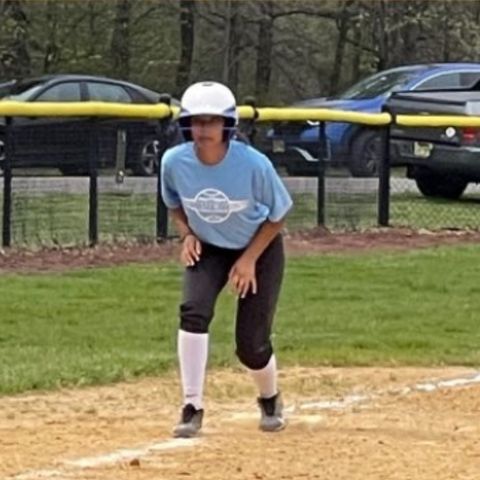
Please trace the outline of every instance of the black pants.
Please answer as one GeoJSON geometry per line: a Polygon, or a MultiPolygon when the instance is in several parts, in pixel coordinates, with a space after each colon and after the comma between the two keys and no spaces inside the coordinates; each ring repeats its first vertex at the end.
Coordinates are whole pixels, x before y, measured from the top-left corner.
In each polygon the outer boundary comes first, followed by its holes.
{"type": "MultiPolygon", "coordinates": [[[[249,292],[244,299],[239,298],[236,316],[236,353],[242,363],[252,369],[260,369],[266,366],[273,352],[270,336],[275,311],[283,277],[284,263],[284,254],[282,236],[278,235],[265,250],[256,262],[257,294],[249,292]]],[[[195,266],[186,268],[184,278],[183,299],[180,308],[180,329],[193,333],[207,333],[211,321],[213,317],[216,300],[227,282],[230,269],[244,250],[233,250],[216,247],[208,244],[203,244],[200,260],[195,266]]]]}

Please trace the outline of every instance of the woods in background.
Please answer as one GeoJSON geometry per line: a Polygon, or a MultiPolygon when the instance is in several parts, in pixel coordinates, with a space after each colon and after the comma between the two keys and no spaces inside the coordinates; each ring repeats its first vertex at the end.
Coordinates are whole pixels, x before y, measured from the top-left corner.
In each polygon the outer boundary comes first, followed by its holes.
{"type": "Polygon", "coordinates": [[[303,98],[332,95],[368,74],[393,66],[421,62],[480,61],[480,0],[410,0],[400,1],[378,0],[202,0],[0,0],[0,79],[4,81],[23,76],[50,73],[82,73],[110,76],[132,81],[157,90],[179,95],[188,84],[200,79],[214,79],[228,84],[239,98],[254,94],[259,105],[279,105],[303,98]]]}

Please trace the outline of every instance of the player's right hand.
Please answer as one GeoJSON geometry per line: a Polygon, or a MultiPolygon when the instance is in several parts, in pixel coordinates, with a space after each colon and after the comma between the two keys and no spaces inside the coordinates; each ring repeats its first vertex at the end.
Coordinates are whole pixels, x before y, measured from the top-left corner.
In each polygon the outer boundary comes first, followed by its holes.
{"type": "Polygon", "coordinates": [[[180,259],[183,265],[187,267],[191,267],[195,265],[200,259],[201,251],[202,248],[200,240],[193,234],[187,234],[182,242],[182,246],[180,255],[180,259]]]}

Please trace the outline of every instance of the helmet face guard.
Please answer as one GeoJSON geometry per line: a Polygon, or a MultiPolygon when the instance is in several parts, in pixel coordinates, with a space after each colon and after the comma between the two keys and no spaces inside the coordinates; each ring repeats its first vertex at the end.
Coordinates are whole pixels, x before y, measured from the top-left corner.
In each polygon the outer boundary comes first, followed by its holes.
{"type": "MultiPolygon", "coordinates": [[[[182,117],[178,120],[181,132],[182,132],[183,136],[186,141],[193,141],[191,129],[192,117],[195,115],[182,117]]],[[[226,142],[231,139],[234,135],[236,131],[236,122],[234,119],[226,117],[221,117],[224,118],[223,136],[222,138],[224,142],[226,142]]]]}
{"type": "Polygon", "coordinates": [[[191,124],[191,120],[193,116],[208,115],[224,117],[224,124],[223,141],[228,141],[235,133],[238,120],[236,109],[236,101],[234,95],[225,85],[215,82],[200,82],[194,84],[187,89],[183,95],[181,101],[181,109],[178,122],[185,140],[192,141],[191,124]]]}

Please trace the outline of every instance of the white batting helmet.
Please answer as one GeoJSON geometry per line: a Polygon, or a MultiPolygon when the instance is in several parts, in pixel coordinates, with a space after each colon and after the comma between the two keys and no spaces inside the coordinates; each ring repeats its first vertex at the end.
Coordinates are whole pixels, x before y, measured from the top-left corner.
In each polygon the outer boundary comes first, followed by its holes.
{"type": "Polygon", "coordinates": [[[229,88],[222,84],[217,82],[198,82],[187,88],[181,99],[181,108],[179,118],[180,127],[186,140],[191,140],[191,117],[201,115],[211,115],[220,116],[225,119],[224,136],[225,141],[233,136],[238,119],[235,97],[229,88]]]}

